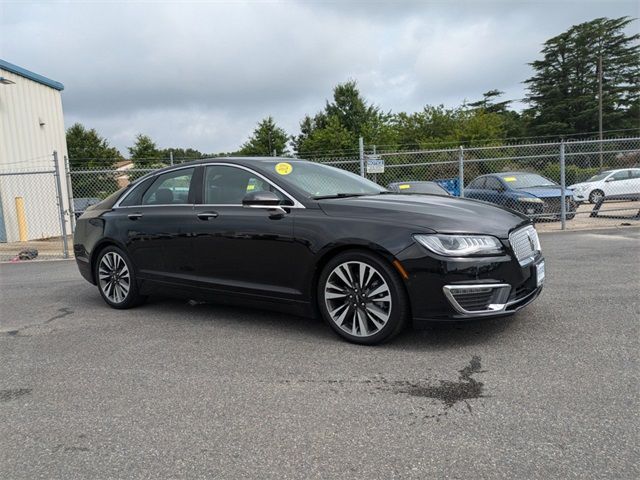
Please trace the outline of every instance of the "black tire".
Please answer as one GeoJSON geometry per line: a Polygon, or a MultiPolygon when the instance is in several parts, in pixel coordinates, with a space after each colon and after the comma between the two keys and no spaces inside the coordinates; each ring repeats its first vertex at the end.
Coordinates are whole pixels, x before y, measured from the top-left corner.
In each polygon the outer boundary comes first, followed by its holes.
{"type": "Polygon", "coordinates": [[[328,262],[320,275],[317,287],[318,306],[323,318],[338,335],[350,342],[366,345],[379,344],[390,340],[403,330],[409,316],[409,303],[407,294],[400,275],[384,258],[364,250],[352,250],[337,255],[328,262]],[[353,285],[342,281],[338,269],[345,276],[344,268],[348,268],[353,285]],[[360,268],[363,263],[365,281],[360,281],[360,268]],[[342,298],[327,298],[327,295],[336,295],[342,298]],[[344,315],[343,323],[339,326],[338,321],[344,315]],[[359,306],[355,306],[359,298],[362,302],[359,306]],[[361,290],[357,287],[363,284],[365,288],[361,290]],[[340,305],[346,305],[343,310],[340,310],[340,305]],[[386,314],[386,320],[381,320],[386,314]]]}
{"type": "Polygon", "coordinates": [[[589,201],[592,205],[593,204],[597,203],[598,199],[603,197],[604,196],[604,192],[598,189],[597,189],[593,191],[592,191],[589,196],[589,201]]]}
{"type": "Polygon", "coordinates": [[[121,248],[114,246],[108,246],[99,252],[98,256],[94,265],[94,274],[99,291],[104,301],[111,307],[117,309],[126,309],[134,307],[142,303],[146,300],[146,296],[140,295],[135,272],[133,265],[127,254],[121,248]],[[118,277],[111,280],[107,280],[103,278],[106,273],[110,273],[108,266],[115,263],[114,274],[118,277]],[[128,287],[125,294],[125,276],[121,274],[125,270],[121,262],[123,262],[127,272],[128,278],[128,287]],[[113,260],[118,258],[122,260],[115,261],[113,260]]]}

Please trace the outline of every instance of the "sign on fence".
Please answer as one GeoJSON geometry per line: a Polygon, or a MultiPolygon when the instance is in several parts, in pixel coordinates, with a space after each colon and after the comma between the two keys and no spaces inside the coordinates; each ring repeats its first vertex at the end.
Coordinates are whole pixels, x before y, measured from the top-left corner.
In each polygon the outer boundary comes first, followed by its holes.
{"type": "Polygon", "coordinates": [[[366,173],[371,174],[384,173],[385,166],[384,161],[380,156],[374,155],[370,155],[366,157],[366,173]]]}

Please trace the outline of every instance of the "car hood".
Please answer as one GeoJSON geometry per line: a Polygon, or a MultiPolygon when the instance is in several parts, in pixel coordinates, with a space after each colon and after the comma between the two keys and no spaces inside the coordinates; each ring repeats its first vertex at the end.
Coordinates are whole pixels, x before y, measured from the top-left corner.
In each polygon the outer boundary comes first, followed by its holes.
{"type": "Polygon", "coordinates": [[[372,219],[388,222],[391,227],[395,224],[411,225],[442,233],[473,233],[494,235],[500,238],[507,238],[510,231],[516,227],[530,222],[528,218],[515,212],[484,202],[460,198],[434,195],[419,195],[386,194],[378,195],[319,200],[319,205],[327,215],[349,218],[372,219]]]}
{"type": "MultiPolygon", "coordinates": [[[[547,198],[561,197],[561,186],[546,186],[544,187],[538,187],[520,188],[515,190],[516,192],[521,193],[529,194],[542,199],[547,198]]],[[[569,198],[572,194],[568,186],[565,190],[565,196],[569,198]]]]}

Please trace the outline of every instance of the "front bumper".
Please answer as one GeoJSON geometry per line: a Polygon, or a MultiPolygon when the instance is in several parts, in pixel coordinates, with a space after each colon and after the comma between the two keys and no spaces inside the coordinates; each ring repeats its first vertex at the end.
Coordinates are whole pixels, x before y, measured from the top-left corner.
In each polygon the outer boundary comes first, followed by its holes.
{"type": "MultiPolygon", "coordinates": [[[[556,219],[560,217],[561,213],[561,202],[559,197],[555,198],[544,198],[542,203],[519,203],[519,209],[528,216],[535,219],[556,219]]],[[[574,193],[572,196],[567,196],[565,201],[566,213],[571,214],[575,212],[577,207],[574,193]]]]}
{"type": "Polygon", "coordinates": [[[477,257],[455,258],[441,257],[431,253],[418,244],[411,246],[397,256],[408,274],[406,284],[410,300],[414,324],[433,321],[453,321],[506,316],[511,315],[535,300],[542,290],[543,285],[537,286],[536,267],[544,259],[540,253],[527,265],[521,266],[513,254],[508,242],[504,242],[508,253],[493,257],[477,257]],[[488,287],[495,289],[490,301],[485,302],[489,308],[483,308],[478,311],[471,311],[456,301],[452,290],[467,291],[475,297],[470,302],[483,302],[479,295],[488,287]]]}
{"type": "Polygon", "coordinates": [[[573,200],[576,202],[583,202],[589,199],[589,192],[587,191],[575,191],[574,189],[573,194],[573,200]]]}

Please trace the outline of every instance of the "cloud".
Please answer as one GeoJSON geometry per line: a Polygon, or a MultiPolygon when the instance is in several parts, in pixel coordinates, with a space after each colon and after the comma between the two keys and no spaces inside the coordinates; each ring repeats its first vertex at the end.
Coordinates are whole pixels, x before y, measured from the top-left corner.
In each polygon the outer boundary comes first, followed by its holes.
{"type": "Polygon", "coordinates": [[[535,59],[543,41],[574,24],[600,16],[638,15],[634,2],[581,2],[552,3],[486,2],[382,2],[370,1],[318,2],[200,2],[0,3],[0,57],[65,83],[63,98],[67,124],[77,121],[96,128],[123,152],[138,131],[148,133],[162,146],[191,146],[209,152],[234,150],[243,142],[260,119],[270,114],[290,133],[296,133],[301,116],[321,109],[333,86],[348,79],[357,79],[364,94],[385,110],[420,110],[426,103],[454,105],[479,98],[483,92],[496,87],[506,91],[510,99],[524,96],[522,82],[531,73],[526,63],[535,59]]]}

